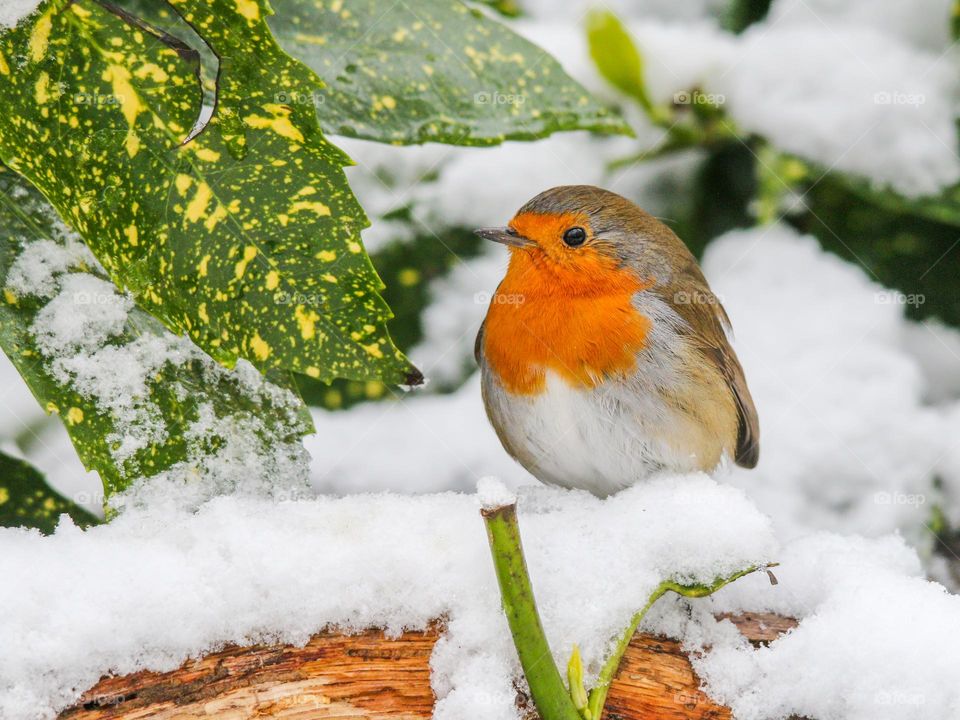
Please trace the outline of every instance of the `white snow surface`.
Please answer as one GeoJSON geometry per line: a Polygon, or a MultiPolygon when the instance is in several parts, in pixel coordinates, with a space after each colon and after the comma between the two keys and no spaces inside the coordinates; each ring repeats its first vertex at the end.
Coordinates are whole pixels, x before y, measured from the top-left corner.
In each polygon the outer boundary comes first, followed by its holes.
{"type": "Polygon", "coordinates": [[[26,18],[33,13],[40,4],[40,0],[4,0],[0,5],[0,28],[11,28],[15,26],[22,20],[26,18]]]}
{"type": "Polygon", "coordinates": [[[805,25],[771,24],[752,27],[738,41],[735,62],[705,82],[707,92],[724,94],[728,111],[737,125],[768,138],[776,147],[817,162],[825,169],[846,171],[872,179],[877,185],[889,185],[907,196],[932,194],[960,180],[960,162],[954,149],[958,143],[955,125],[957,86],[952,61],[893,40],[890,35],[874,29],[844,28],[842,32],[825,30],[820,22],[805,25]]]}
{"type": "MultiPolygon", "coordinates": [[[[958,657],[954,640],[960,628],[960,597],[947,593],[942,586],[924,579],[915,554],[894,536],[872,541],[823,533],[810,536],[787,546],[780,554],[781,565],[774,569],[781,583],[772,589],[755,576],[745,578],[714,599],[714,609],[736,609],[744,604],[802,618],[799,627],[766,647],[756,648],[727,630],[723,639],[701,658],[694,654],[694,665],[711,696],[730,705],[737,720],[763,720],[796,715],[824,720],[886,720],[926,718],[952,718],[960,716],[960,687],[948,679],[955,670],[958,657]]],[[[710,633],[694,626],[688,629],[688,649],[699,649],[710,633]]]]}
{"type": "MultiPolygon", "coordinates": [[[[953,121],[957,111],[958,81],[952,70],[956,52],[951,48],[927,49],[895,34],[892,25],[846,23],[839,19],[798,18],[791,12],[788,20],[769,19],[735,37],[706,22],[636,21],[629,25],[645,63],[645,78],[652,100],[664,104],[701,92],[726,110],[734,126],[768,139],[774,147],[819,164],[824,169],[850,172],[910,196],[934,194],[960,180],[960,161],[954,151],[958,138],[953,121]]],[[[549,35],[537,32],[536,40],[549,35]]]]}
{"type": "MultiPolygon", "coordinates": [[[[65,519],[52,537],[21,529],[0,529],[0,573],[10,580],[0,585],[0,638],[0,715],[8,720],[48,718],[107,672],[127,673],[144,668],[169,671],[187,658],[226,644],[276,640],[301,643],[326,626],[348,630],[380,626],[393,633],[447,616],[447,632],[432,655],[433,685],[439,699],[434,717],[459,720],[477,716],[478,698],[484,698],[483,718],[515,719],[513,680],[519,669],[504,620],[476,496],[451,493],[418,497],[383,494],[278,502],[260,498],[229,496],[212,499],[194,512],[167,504],[135,503],[108,525],[81,532],[65,519]]],[[[531,488],[520,499],[524,543],[543,619],[558,661],[565,664],[574,642],[580,646],[591,673],[595,673],[611,640],[664,576],[703,581],[773,559],[777,549],[769,521],[740,492],[701,475],[660,478],[603,502],[583,492],[531,488]]]]}

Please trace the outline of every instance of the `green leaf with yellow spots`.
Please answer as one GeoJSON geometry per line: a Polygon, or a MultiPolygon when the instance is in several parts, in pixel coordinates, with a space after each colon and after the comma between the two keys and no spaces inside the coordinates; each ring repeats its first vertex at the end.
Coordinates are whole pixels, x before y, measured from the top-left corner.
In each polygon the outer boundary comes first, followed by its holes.
{"type": "Polygon", "coordinates": [[[532,140],[560,131],[584,129],[598,132],[632,134],[627,125],[592,98],[583,87],[568,76],[553,57],[499,22],[455,0],[419,0],[415,2],[384,2],[376,0],[274,0],[276,15],[270,18],[270,26],[285,49],[311,67],[327,87],[320,89],[290,87],[290,102],[316,108],[325,132],[395,144],[438,142],[459,145],[493,145],[508,140],[532,140]]]}
{"type": "Polygon", "coordinates": [[[324,380],[340,377],[417,385],[421,376],[394,346],[384,326],[391,312],[378,293],[383,288],[361,244],[360,230],[369,223],[342,173],[350,159],[323,137],[313,106],[284,102],[285,92],[321,92],[322,85],[313,72],[281,51],[266,25],[267,0],[171,0],[170,4],[220,58],[216,106],[201,133],[190,137],[202,107],[197,55],[185,45],[95,0],[46,0],[30,21],[0,35],[0,158],[31,181],[80,235],[117,285],[132,292],[138,303],[176,333],[183,333],[227,367],[244,357],[261,370],[286,369],[324,380]]]}
{"type": "Polygon", "coordinates": [[[299,438],[312,431],[312,423],[298,395],[267,380],[244,360],[229,371],[183,337],[177,337],[115,288],[80,239],[63,225],[39,193],[21,177],[0,167],[0,346],[18,370],[43,408],[60,416],[85,467],[99,471],[107,497],[141,477],[166,472],[188,479],[228,456],[248,457],[266,472],[286,473],[285,458],[295,459],[304,452],[299,438]]]}
{"type": "Polygon", "coordinates": [[[39,529],[45,535],[54,531],[62,514],[68,514],[75,524],[81,527],[86,527],[100,523],[98,518],[49,486],[42,474],[28,463],[0,452],[0,527],[22,527],[39,529]]]}

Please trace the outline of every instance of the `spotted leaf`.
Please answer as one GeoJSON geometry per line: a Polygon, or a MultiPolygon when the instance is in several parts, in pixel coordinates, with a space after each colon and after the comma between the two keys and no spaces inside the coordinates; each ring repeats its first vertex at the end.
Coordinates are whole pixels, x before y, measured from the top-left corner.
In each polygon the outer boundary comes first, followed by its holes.
{"type": "Polygon", "coordinates": [[[244,357],[261,370],[286,369],[327,380],[337,377],[417,384],[421,376],[394,346],[384,326],[391,313],[379,294],[382,286],[363,248],[359,232],[369,223],[349,188],[342,168],[351,160],[323,137],[314,108],[284,101],[288,92],[318,91],[323,87],[311,70],[286,55],[275,43],[266,22],[267,0],[172,0],[170,4],[220,58],[216,105],[202,133],[190,135],[202,112],[197,57],[187,46],[106,5],[89,0],[46,0],[31,20],[0,36],[0,159],[28,178],[80,234],[116,284],[131,291],[139,304],[176,333],[183,333],[227,367],[244,357]]]}
{"type": "Polygon", "coordinates": [[[299,396],[266,380],[244,360],[233,370],[224,369],[184,338],[176,336],[149,314],[133,305],[111,283],[77,235],[64,226],[38,192],[17,175],[0,166],[0,348],[10,358],[44,409],[61,417],[85,467],[99,471],[107,497],[138,478],[176,470],[186,479],[195,475],[197,468],[216,461],[219,452],[248,458],[267,471],[283,471],[284,458],[297,458],[303,451],[299,439],[313,427],[299,396]]]}
{"type": "Polygon", "coordinates": [[[455,0],[419,0],[415,2],[378,2],[374,0],[274,0],[277,13],[269,22],[282,47],[314,69],[326,87],[318,92],[307,91],[296,96],[294,101],[316,107],[326,132],[392,143],[440,142],[461,145],[492,145],[508,140],[531,140],[559,131],[585,129],[608,133],[632,133],[623,121],[596,102],[586,90],[568,76],[553,57],[502,24],[455,0]]]}

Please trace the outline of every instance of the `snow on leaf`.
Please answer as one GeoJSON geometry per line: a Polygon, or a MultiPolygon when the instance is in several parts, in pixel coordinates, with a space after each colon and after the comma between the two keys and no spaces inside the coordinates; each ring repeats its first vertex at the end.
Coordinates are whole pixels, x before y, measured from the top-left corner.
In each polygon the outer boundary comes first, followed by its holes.
{"type": "Polygon", "coordinates": [[[228,367],[243,357],[262,370],[279,367],[327,380],[337,377],[415,384],[421,376],[394,346],[383,324],[392,315],[378,293],[382,286],[361,244],[360,231],[368,222],[341,169],[351,161],[322,135],[313,107],[284,102],[285,94],[318,92],[322,85],[309,69],[288,57],[275,43],[265,21],[270,9],[264,0],[226,1],[175,0],[171,3],[221,59],[216,109],[203,131],[184,144],[201,112],[197,54],[181,43],[92,0],[46,0],[33,20],[0,36],[0,97],[6,110],[0,120],[0,158],[31,181],[78,232],[116,284],[131,291],[137,302],[177,333],[183,333],[228,367]]]}
{"type": "Polygon", "coordinates": [[[59,413],[85,467],[99,471],[107,496],[128,486],[135,479],[177,469],[186,478],[210,467],[227,450],[269,473],[302,453],[299,439],[313,427],[297,395],[267,380],[243,360],[232,371],[222,367],[185,338],[174,335],[112,285],[80,239],[61,224],[39,194],[21,178],[6,170],[0,172],[0,344],[47,412],[59,413]]]}

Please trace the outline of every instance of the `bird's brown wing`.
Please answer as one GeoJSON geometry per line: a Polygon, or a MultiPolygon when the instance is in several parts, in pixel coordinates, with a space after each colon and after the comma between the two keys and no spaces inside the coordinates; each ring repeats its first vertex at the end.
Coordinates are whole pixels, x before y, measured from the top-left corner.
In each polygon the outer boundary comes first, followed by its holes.
{"type": "Polygon", "coordinates": [[[684,330],[688,332],[707,360],[713,363],[720,371],[734,397],[738,414],[738,433],[734,457],[735,463],[746,468],[755,468],[759,458],[759,423],[757,413],[741,366],[728,338],[731,325],[725,309],[710,289],[694,258],[690,255],[687,262],[682,262],[672,282],[664,289],[664,296],[688,326],[684,330]]]}
{"type": "Polygon", "coordinates": [[[476,337],[474,347],[474,356],[477,363],[479,366],[481,359],[481,354],[485,323],[485,319],[481,324],[476,337]]]}

